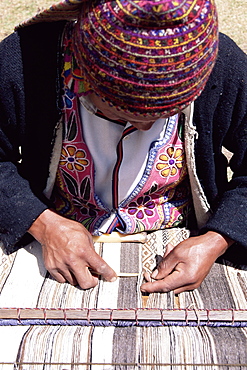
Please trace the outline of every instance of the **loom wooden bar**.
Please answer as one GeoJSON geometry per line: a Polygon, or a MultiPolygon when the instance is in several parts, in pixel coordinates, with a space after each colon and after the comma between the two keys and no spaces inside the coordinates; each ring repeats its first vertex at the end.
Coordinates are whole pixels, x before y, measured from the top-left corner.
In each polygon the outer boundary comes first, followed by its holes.
{"type": "Polygon", "coordinates": [[[207,321],[211,322],[214,321],[225,321],[230,322],[237,321],[242,322],[247,321],[247,310],[204,310],[182,309],[167,310],[159,309],[89,309],[85,308],[79,309],[55,309],[51,308],[46,309],[42,308],[0,308],[0,319],[16,319],[20,320],[29,319],[36,319],[67,320],[130,320],[134,321],[138,320],[151,321],[207,321]]]}

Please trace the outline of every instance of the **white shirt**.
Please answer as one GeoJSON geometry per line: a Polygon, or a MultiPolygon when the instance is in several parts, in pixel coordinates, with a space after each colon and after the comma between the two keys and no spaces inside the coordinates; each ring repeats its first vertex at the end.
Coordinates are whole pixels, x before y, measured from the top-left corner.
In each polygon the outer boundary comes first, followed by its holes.
{"type": "MultiPolygon", "coordinates": [[[[95,192],[108,208],[112,209],[112,177],[117,158],[116,148],[124,130],[132,125],[128,122],[124,128],[123,126],[99,117],[90,112],[81,103],[80,108],[83,127],[83,135],[94,162],[95,172],[95,192]]],[[[119,172],[119,188],[118,186],[119,203],[127,197],[138,183],[143,173],[146,164],[150,146],[152,142],[163,138],[165,133],[167,119],[158,119],[149,130],[145,131],[136,130],[124,138],[122,144],[123,152],[123,156],[119,172]]]]}

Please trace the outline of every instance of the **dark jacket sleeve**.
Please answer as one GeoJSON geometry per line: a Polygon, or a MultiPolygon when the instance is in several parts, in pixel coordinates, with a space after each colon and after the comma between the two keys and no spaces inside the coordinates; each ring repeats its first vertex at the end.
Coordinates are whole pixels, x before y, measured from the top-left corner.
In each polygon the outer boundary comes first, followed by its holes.
{"type": "Polygon", "coordinates": [[[0,43],[0,49],[0,239],[8,253],[15,249],[14,245],[18,242],[41,212],[45,210],[47,206],[35,196],[30,188],[29,182],[21,176],[18,171],[21,160],[20,149],[22,145],[22,138],[25,125],[25,100],[20,46],[18,34],[14,33],[0,43]]]}
{"type": "Polygon", "coordinates": [[[204,230],[212,230],[228,236],[247,248],[247,127],[247,57],[229,37],[220,34],[220,49],[217,62],[205,89],[195,104],[195,123],[198,129],[199,135],[197,146],[197,167],[200,180],[211,205],[213,213],[204,230]],[[225,158],[222,154],[222,145],[234,154],[230,161],[230,167],[233,173],[232,181],[227,182],[227,163],[225,158]]]}

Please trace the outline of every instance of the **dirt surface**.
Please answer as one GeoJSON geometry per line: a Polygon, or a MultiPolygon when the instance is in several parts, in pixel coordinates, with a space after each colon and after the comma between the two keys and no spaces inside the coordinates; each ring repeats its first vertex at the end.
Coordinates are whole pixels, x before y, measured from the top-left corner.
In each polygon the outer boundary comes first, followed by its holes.
{"type": "MultiPolygon", "coordinates": [[[[243,50],[247,53],[247,28],[246,24],[247,8],[247,0],[215,0],[218,7],[219,20],[220,30],[232,37],[243,50]]],[[[34,15],[39,11],[49,6],[53,3],[51,0],[11,0],[0,0],[0,40],[13,31],[14,27],[22,21],[34,15]]]]}

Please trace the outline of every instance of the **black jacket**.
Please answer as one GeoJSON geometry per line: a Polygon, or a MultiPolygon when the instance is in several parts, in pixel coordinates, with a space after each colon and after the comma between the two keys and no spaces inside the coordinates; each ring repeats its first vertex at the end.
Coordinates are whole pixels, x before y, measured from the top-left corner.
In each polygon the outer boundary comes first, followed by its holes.
{"type": "MultiPolygon", "coordinates": [[[[23,245],[23,236],[32,223],[49,204],[43,193],[49,173],[49,166],[56,126],[61,114],[59,107],[59,100],[61,95],[60,76],[61,61],[60,44],[65,22],[54,22],[29,26],[19,30],[1,42],[0,49],[0,239],[9,253],[23,245]]],[[[213,230],[230,237],[247,248],[247,57],[231,39],[221,33],[219,53],[215,67],[204,90],[195,103],[194,122],[198,135],[195,148],[197,174],[212,209],[212,216],[203,230],[213,230]],[[230,165],[234,174],[231,183],[227,182],[227,160],[222,154],[222,145],[234,153],[230,165]]]]}

